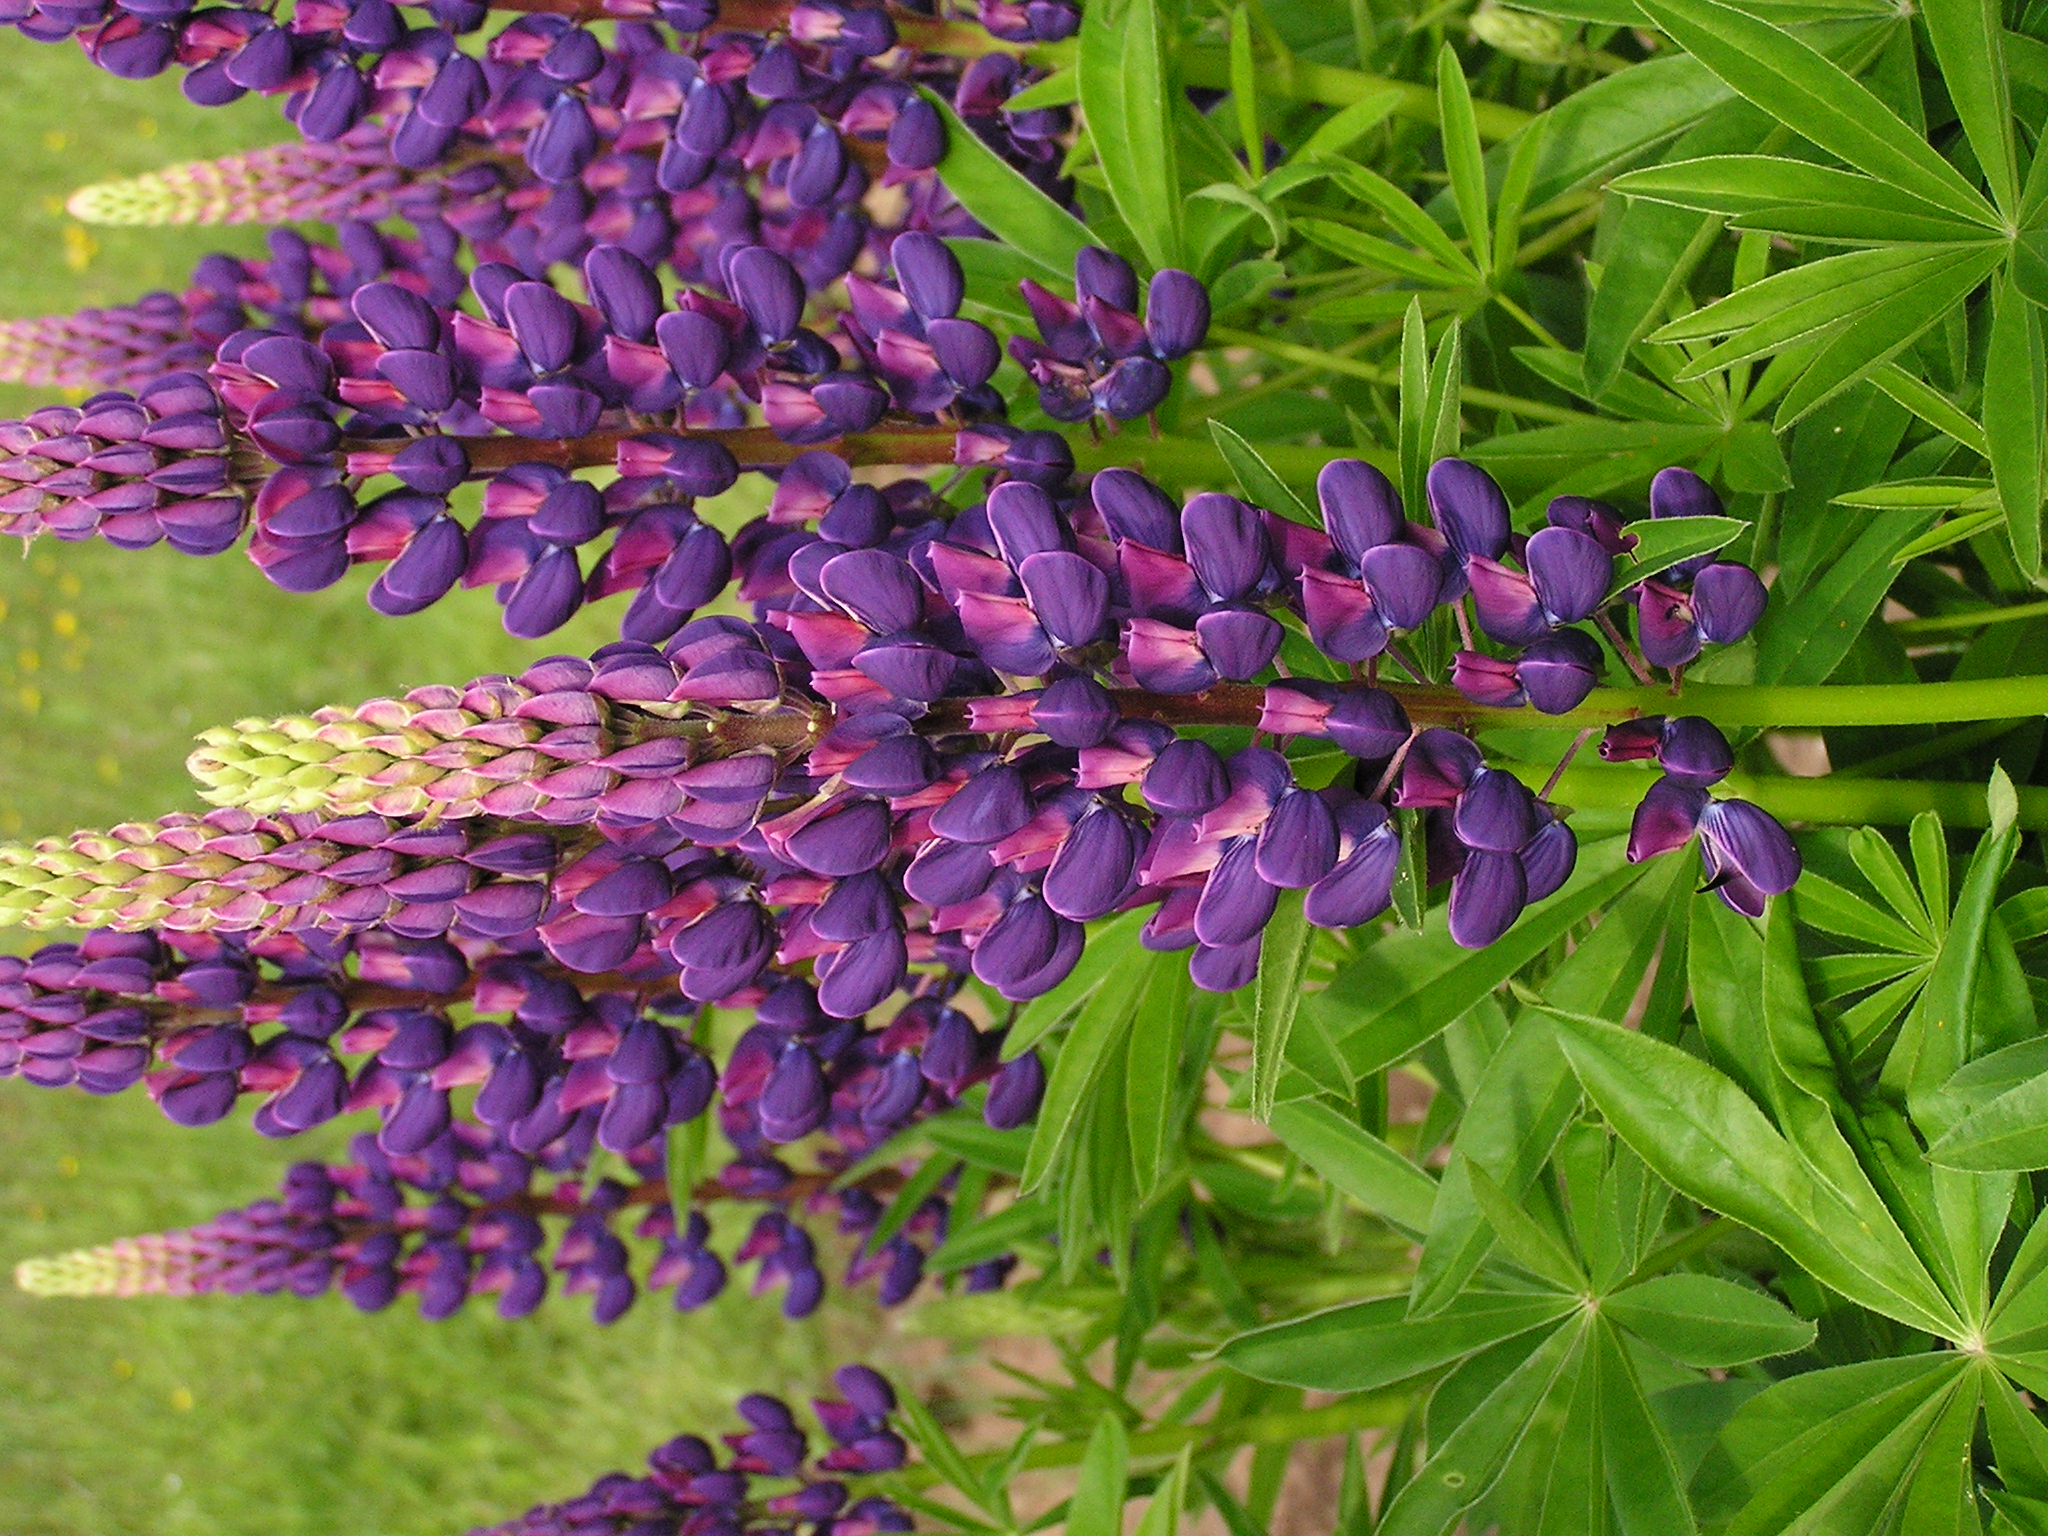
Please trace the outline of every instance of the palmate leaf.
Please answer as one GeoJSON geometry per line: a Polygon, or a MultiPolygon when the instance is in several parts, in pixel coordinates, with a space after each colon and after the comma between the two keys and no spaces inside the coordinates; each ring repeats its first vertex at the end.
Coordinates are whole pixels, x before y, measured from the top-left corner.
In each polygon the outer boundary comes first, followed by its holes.
{"type": "Polygon", "coordinates": [[[1998,214],[1969,183],[1879,98],[1846,71],[1791,32],[1714,0],[1642,0],[1642,9],[1651,21],[1736,90],[1788,127],[1868,175],[1990,231],[2000,227],[1998,214]]]}
{"type": "Polygon", "coordinates": [[[1874,1311],[1948,1338],[1963,1330],[1952,1306],[1894,1222],[1864,1197],[1851,1202],[1810,1171],[1802,1158],[1732,1079],[1675,1047],[1594,1019],[1561,1019],[1561,1040],[1579,1078],[1616,1132],[1654,1171],[1686,1195],[1741,1222],[1773,1240],[1819,1281],[1874,1311]]]}

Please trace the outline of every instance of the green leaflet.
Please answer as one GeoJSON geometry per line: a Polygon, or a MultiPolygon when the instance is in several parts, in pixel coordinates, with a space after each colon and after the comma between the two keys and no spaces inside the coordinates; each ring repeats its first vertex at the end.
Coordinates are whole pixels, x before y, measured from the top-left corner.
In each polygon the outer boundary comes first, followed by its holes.
{"type": "Polygon", "coordinates": [[[1155,268],[1185,265],[1179,167],[1170,109],[1173,98],[1162,16],[1155,0],[1120,0],[1120,4],[1091,6],[1083,12],[1079,58],[1079,100],[1111,196],[1146,260],[1155,268]]]}
{"type": "Polygon", "coordinates": [[[1402,1297],[1356,1303],[1237,1335],[1218,1351],[1217,1358],[1250,1376],[1295,1386],[1336,1391],[1365,1391],[1422,1374],[1565,1317],[1576,1306],[1572,1297],[1550,1294],[1473,1292],[1433,1319],[1410,1320],[1402,1297]]]}
{"type": "Polygon", "coordinates": [[[1605,1299],[1602,1310],[1609,1319],[1683,1363],[1697,1367],[1727,1367],[1803,1349],[1815,1339],[1815,1327],[1763,1293],[1707,1274],[1676,1273],[1654,1277],[1605,1299]]]}
{"type": "Polygon", "coordinates": [[[1651,1168],[1685,1194],[1750,1226],[1780,1245],[1816,1278],[1866,1307],[1951,1338],[1962,1331],[1962,1323],[1897,1226],[1886,1220],[1871,1226],[1867,1200],[1850,1206],[1843,1195],[1811,1173],[1803,1160],[1732,1080],[1676,1048],[1588,1018],[1560,1018],[1561,1041],[1583,1085],[1615,1130],[1651,1168]]]}
{"type": "Polygon", "coordinates": [[[946,150],[935,169],[949,191],[998,239],[1036,264],[1042,281],[1047,276],[1062,283],[1071,281],[1074,257],[1082,249],[1095,243],[1086,228],[985,146],[959,119],[945,99],[921,86],[920,93],[939,112],[946,125],[946,150]]]}

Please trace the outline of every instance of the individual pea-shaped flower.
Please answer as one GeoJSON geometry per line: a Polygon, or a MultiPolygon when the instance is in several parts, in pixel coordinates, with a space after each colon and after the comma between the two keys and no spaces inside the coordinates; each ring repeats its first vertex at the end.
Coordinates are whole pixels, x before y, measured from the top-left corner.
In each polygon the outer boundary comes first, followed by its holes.
{"type": "Polygon", "coordinates": [[[1762,917],[1768,897],[1791,890],[1803,866],[1797,847],[1782,825],[1758,806],[1740,799],[1713,800],[1704,787],[1667,776],[1652,786],[1637,808],[1629,836],[1628,857],[1633,863],[1678,848],[1698,834],[1707,890],[1714,890],[1731,909],[1752,917],[1762,917]]]}
{"type": "Polygon", "coordinates": [[[1526,575],[1483,555],[1468,556],[1465,567],[1480,627],[1492,640],[1505,645],[1530,645],[1558,627],[1587,619],[1604,603],[1613,573],[1613,558],[1593,536],[1566,527],[1548,526],[1531,535],[1520,556],[1526,575]]]}

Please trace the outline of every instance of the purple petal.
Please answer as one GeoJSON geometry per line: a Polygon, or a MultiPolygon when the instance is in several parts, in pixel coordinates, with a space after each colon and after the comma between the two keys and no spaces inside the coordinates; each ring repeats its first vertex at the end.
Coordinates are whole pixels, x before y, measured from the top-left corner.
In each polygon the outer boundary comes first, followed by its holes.
{"type": "Polygon", "coordinates": [[[1475,555],[1497,560],[1507,549],[1510,533],[1510,514],[1504,495],[1490,476],[1473,464],[1455,458],[1436,461],[1429,469],[1426,481],[1428,498],[1435,526],[1461,561],[1468,561],[1475,555]]]}
{"type": "Polygon", "coordinates": [[[1445,596],[1442,564],[1431,552],[1409,543],[1382,543],[1362,552],[1359,562],[1362,578],[1385,625],[1395,630],[1412,630],[1423,624],[1445,596]]]}
{"type": "Polygon", "coordinates": [[[1645,794],[1633,816],[1628,846],[1628,859],[1635,863],[1665,853],[1682,846],[1691,839],[1710,803],[1710,798],[1704,789],[1664,778],[1655,782],[1645,794]]]}
{"type": "Polygon", "coordinates": [[[1530,537],[1523,559],[1538,598],[1552,625],[1575,623],[1590,617],[1602,603],[1613,576],[1613,558],[1594,538],[1567,528],[1545,527],[1530,537]]]}
{"type": "Polygon", "coordinates": [[[1283,793],[1257,836],[1256,868],[1261,877],[1271,884],[1286,889],[1306,889],[1327,876],[1337,864],[1339,841],[1337,825],[1328,803],[1316,792],[1294,787],[1283,793]]]}
{"type": "Polygon", "coordinates": [[[1747,635],[1761,618],[1768,598],[1763,582],[1749,566],[1734,561],[1716,561],[1697,571],[1691,594],[1694,617],[1704,639],[1719,644],[1735,643],[1747,635]]]}
{"type": "Polygon", "coordinates": [[[1043,550],[1026,556],[1016,568],[1040,624],[1057,644],[1067,647],[1085,647],[1108,637],[1110,586],[1102,572],[1082,556],[1066,550],[1043,550]]]}
{"type": "Polygon", "coordinates": [[[1448,912],[1450,932],[1455,942],[1466,949],[1482,948],[1500,938],[1519,916],[1528,900],[1527,879],[1520,859],[1514,853],[1475,848],[1453,880],[1448,912]]]}

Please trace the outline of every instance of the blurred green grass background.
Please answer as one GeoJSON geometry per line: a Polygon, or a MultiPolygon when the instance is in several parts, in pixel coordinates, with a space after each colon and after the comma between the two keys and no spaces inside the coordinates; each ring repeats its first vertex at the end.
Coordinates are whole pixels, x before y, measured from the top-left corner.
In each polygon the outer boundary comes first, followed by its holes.
{"type": "MultiPolygon", "coordinates": [[[[649,1297],[609,1330],[590,1324],[584,1298],[553,1298],[535,1318],[504,1325],[484,1304],[445,1324],[421,1324],[408,1303],[367,1318],[337,1299],[36,1300],[0,1288],[0,1531],[12,1536],[334,1536],[428,1536],[507,1518],[537,1500],[566,1497],[679,1430],[730,1428],[732,1399],[748,1389],[798,1391],[825,1378],[828,1339],[871,1335],[879,1325],[860,1302],[799,1327],[739,1292],[688,1318],[649,1297]]],[[[458,594],[413,619],[377,620],[362,603],[363,578],[309,598],[278,593],[236,552],[210,560],[43,541],[22,556],[0,548],[0,836],[13,839],[199,806],[180,767],[193,732],[206,725],[518,667],[543,651],[591,647],[615,634],[615,603],[538,648],[505,637],[487,593],[458,594]]],[[[67,193],[88,182],[274,141],[290,132],[271,101],[205,111],[183,102],[171,81],[120,82],[90,67],[74,46],[34,44],[0,32],[0,137],[9,145],[8,208],[0,220],[0,318],[60,312],[178,285],[205,251],[261,252],[262,230],[86,229],[63,214],[67,193]]],[[[20,1259],[192,1221],[268,1194],[291,1159],[333,1153],[342,1136],[268,1144],[239,1119],[195,1133],[168,1125],[140,1093],[99,1101],[0,1081],[0,1278],[20,1259]]],[[[0,385],[0,413],[48,403],[45,392],[0,385]]]]}

